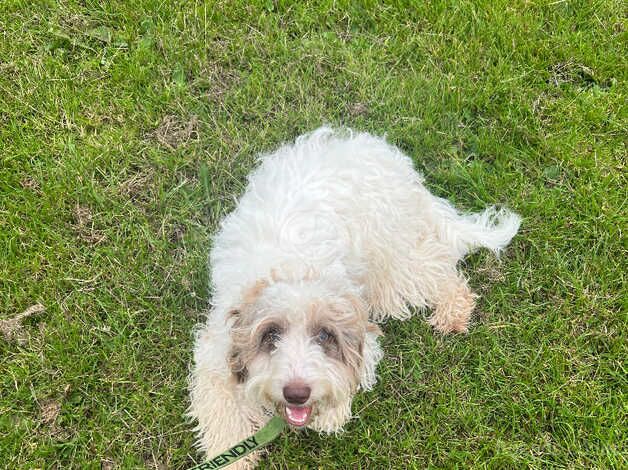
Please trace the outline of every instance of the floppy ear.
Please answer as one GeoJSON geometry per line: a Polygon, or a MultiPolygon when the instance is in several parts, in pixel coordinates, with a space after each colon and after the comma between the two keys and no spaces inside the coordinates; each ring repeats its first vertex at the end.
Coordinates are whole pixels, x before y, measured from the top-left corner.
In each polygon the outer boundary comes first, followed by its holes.
{"type": "Polygon", "coordinates": [[[345,365],[349,367],[355,380],[356,386],[359,380],[360,370],[362,366],[363,358],[364,341],[363,334],[364,331],[351,325],[338,325],[338,338],[340,359],[345,365]]]}
{"type": "Polygon", "coordinates": [[[364,370],[365,354],[369,346],[367,344],[369,330],[374,328],[379,331],[377,326],[368,322],[368,307],[365,301],[358,296],[348,294],[344,299],[348,301],[350,306],[348,311],[345,303],[343,307],[338,306],[333,321],[338,332],[341,360],[353,371],[355,379],[356,385],[362,383],[362,371],[364,370]]]}
{"type": "Polygon", "coordinates": [[[228,357],[228,365],[234,377],[238,383],[244,383],[248,376],[247,364],[253,358],[257,351],[255,346],[252,342],[250,332],[250,327],[254,319],[254,305],[262,292],[268,285],[268,282],[264,280],[258,280],[254,285],[243,291],[240,305],[230,310],[227,316],[227,321],[231,321],[230,337],[231,335],[231,346],[228,357]]]}
{"type": "Polygon", "coordinates": [[[238,383],[244,383],[246,380],[248,375],[248,371],[244,362],[244,347],[245,347],[240,338],[241,334],[234,334],[235,331],[239,331],[242,327],[242,312],[238,309],[231,309],[228,314],[228,318],[234,320],[231,329],[231,346],[228,357],[228,365],[231,372],[238,383]]]}
{"type": "Polygon", "coordinates": [[[360,387],[364,390],[370,390],[375,384],[377,380],[376,371],[377,365],[383,356],[383,352],[378,342],[378,337],[384,334],[377,324],[370,322],[367,323],[363,349],[363,355],[362,370],[360,382],[360,387]]]}

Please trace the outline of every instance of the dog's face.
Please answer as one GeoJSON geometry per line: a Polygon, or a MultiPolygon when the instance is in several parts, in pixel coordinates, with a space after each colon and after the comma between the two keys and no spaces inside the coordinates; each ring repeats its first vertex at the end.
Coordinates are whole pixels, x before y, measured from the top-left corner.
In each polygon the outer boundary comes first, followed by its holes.
{"type": "Polygon", "coordinates": [[[243,387],[248,398],[281,415],[293,427],[310,426],[320,430],[330,430],[340,427],[350,415],[351,400],[360,382],[363,364],[363,351],[366,332],[378,328],[369,324],[366,307],[358,297],[331,291],[317,282],[296,284],[259,282],[246,296],[243,305],[233,311],[233,323],[231,331],[232,347],[230,357],[230,366],[235,378],[243,387]]]}

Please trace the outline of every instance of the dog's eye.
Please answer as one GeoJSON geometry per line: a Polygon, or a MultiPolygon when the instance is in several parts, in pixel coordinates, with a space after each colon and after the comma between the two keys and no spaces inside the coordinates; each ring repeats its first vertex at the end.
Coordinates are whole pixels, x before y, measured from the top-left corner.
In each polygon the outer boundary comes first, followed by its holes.
{"type": "Polygon", "coordinates": [[[323,345],[335,342],[335,337],[333,333],[332,332],[325,328],[321,328],[317,334],[315,339],[317,343],[323,345]]]}
{"type": "Polygon", "coordinates": [[[270,351],[276,348],[275,344],[280,340],[280,336],[281,332],[278,326],[269,326],[264,332],[261,337],[261,346],[266,349],[270,351]]]}

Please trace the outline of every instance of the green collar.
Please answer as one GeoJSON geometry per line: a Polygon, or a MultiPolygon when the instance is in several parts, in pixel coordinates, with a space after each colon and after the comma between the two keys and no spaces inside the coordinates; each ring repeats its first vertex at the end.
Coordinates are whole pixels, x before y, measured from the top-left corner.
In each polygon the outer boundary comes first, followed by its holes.
{"type": "Polygon", "coordinates": [[[262,428],[252,436],[245,439],[229,449],[221,453],[217,456],[191,468],[188,470],[213,470],[223,468],[256,450],[260,449],[277,437],[286,426],[285,422],[279,417],[275,416],[262,428]]]}

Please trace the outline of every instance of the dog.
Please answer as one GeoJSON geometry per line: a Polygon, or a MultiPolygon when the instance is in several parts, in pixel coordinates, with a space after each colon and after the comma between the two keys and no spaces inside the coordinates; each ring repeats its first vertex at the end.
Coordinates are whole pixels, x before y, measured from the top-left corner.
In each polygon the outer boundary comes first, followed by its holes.
{"type": "MultiPolygon", "coordinates": [[[[456,264],[470,252],[482,247],[499,253],[518,231],[521,217],[507,210],[490,207],[480,213],[461,214],[449,202],[430,193],[409,158],[382,137],[324,126],[260,158],[262,162],[249,178],[247,187],[235,210],[223,220],[211,250],[212,305],[206,323],[196,331],[193,364],[190,380],[190,416],[197,421],[198,447],[210,458],[254,433],[277,413],[293,428],[307,428],[326,433],[338,432],[351,417],[351,400],[358,390],[370,390],[376,382],[376,367],[383,354],[377,339],[382,333],[378,324],[389,318],[405,320],[415,312],[430,308],[429,324],[439,333],[466,333],[476,298],[456,264]]],[[[259,457],[258,452],[237,463],[240,468],[252,468],[259,457]]]]}

